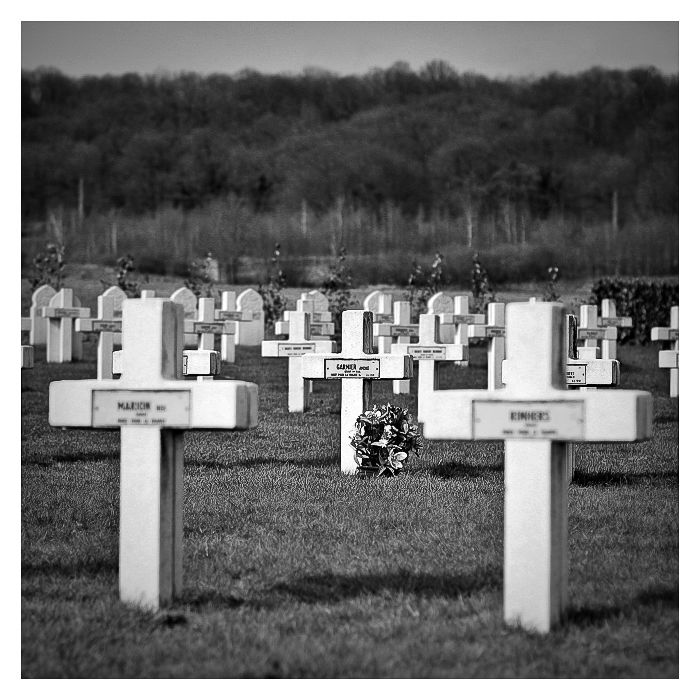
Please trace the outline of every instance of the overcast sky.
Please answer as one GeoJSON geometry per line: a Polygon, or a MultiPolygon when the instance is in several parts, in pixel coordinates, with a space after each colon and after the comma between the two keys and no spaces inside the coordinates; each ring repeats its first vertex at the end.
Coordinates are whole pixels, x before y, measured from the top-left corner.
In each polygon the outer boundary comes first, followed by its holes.
{"type": "Polygon", "coordinates": [[[679,23],[673,22],[343,22],[64,22],[21,22],[21,66],[27,69],[50,65],[71,76],[178,71],[234,73],[246,67],[265,73],[297,73],[307,67],[318,67],[342,74],[362,74],[374,67],[386,68],[396,61],[407,61],[415,71],[432,59],[444,59],[459,71],[470,71],[494,77],[538,75],[554,71],[571,74],[595,66],[625,69],[638,66],[654,66],[666,73],[679,72],[679,23]]]}

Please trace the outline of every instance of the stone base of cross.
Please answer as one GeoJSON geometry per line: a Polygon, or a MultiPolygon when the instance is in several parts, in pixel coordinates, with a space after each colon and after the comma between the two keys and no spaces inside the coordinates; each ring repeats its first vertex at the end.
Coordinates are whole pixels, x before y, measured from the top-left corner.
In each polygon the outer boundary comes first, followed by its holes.
{"type": "Polygon", "coordinates": [[[153,610],[171,601],[182,589],[182,572],[184,431],[194,429],[217,430],[245,430],[257,426],[258,397],[256,384],[238,381],[182,382],[183,330],[183,309],[181,305],[162,299],[130,299],[123,303],[123,357],[124,373],[121,379],[61,381],[51,383],[49,389],[49,422],[51,426],[121,429],[120,488],[119,577],[120,600],[153,610]]]}
{"type": "Polygon", "coordinates": [[[373,352],[372,335],[372,312],[357,310],[347,310],[342,314],[342,349],[341,353],[315,354],[302,355],[302,376],[307,379],[341,380],[340,459],[341,472],[353,475],[357,470],[354,450],[350,443],[350,436],[358,416],[371,408],[372,380],[410,378],[413,372],[412,359],[408,354],[379,354],[373,352]]]}
{"type": "Polygon", "coordinates": [[[504,618],[507,623],[546,633],[561,620],[566,610],[568,577],[566,444],[572,442],[626,442],[647,439],[652,435],[653,406],[651,394],[642,391],[614,390],[575,392],[566,390],[567,340],[564,306],[558,303],[510,303],[506,309],[506,353],[508,360],[505,388],[496,391],[468,390],[435,391],[429,396],[423,423],[423,437],[433,440],[505,440],[504,573],[504,618]]]}
{"type": "Polygon", "coordinates": [[[671,309],[670,327],[653,327],[651,330],[651,341],[656,342],[672,343],[672,348],[659,351],[659,367],[670,369],[670,397],[679,397],[679,368],[678,364],[679,344],[679,307],[674,305],[671,309]]]}

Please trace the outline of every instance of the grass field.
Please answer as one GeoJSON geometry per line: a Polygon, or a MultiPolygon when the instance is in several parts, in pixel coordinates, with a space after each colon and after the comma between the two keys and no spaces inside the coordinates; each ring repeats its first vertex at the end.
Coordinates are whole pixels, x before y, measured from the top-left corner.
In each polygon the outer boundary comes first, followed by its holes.
{"type": "MultiPolygon", "coordinates": [[[[22,372],[22,528],[22,676],[27,677],[672,677],[678,676],[678,400],[668,398],[668,371],[657,368],[657,347],[621,346],[622,387],[653,391],[655,404],[654,438],[643,444],[577,446],[577,472],[569,492],[570,600],[566,623],[547,637],[505,627],[502,622],[503,443],[431,442],[400,478],[361,480],[339,474],[339,392],[337,382],[316,382],[310,411],[302,416],[286,412],[286,361],[260,357],[258,349],[239,348],[236,365],[225,365],[224,376],[259,384],[260,426],[246,433],[188,432],[185,439],[184,508],[184,592],[182,598],[154,615],[120,604],[117,593],[119,440],[118,431],[62,430],[47,426],[49,381],[95,377],[94,347],[87,345],[85,362],[46,365],[39,349],[34,370],[22,372]]],[[[440,387],[486,386],[485,349],[473,348],[469,368],[444,365],[440,387]]],[[[411,396],[392,396],[390,382],[375,382],[375,399],[409,406],[415,415],[415,376],[411,396]]]]}

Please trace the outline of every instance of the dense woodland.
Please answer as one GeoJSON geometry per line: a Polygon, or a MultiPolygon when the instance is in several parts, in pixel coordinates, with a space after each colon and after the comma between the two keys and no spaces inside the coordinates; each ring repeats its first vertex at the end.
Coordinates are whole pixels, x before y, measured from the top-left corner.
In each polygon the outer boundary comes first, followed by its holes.
{"type": "Polygon", "coordinates": [[[287,256],[332,256],[344,245],[352,261],[384,259],[405,267],[411,257],[430,258],[437,249],[461,261],[477,250],[486,261],[511,260],[514,271],[523,260],[554,262],[570,273],[674,274],[678,266],[678,78],[649,68],[621,71],[595,69],[575,75],[552,74],[538,78],[497,80],[469,73],[460,74],[440,60],[414,71],[404,62],[359,76],[341,76],[315,69],[296,75],[265,75],[249,70],[235,75],[163,74],[70,78],[51,68],[22,73],[22,213],[24,261],[48,239],[63,240],[73,261],[114,262],[115,256],[130,252],[144,266],[170,268],[209,251],[226,261],[267,256],[278,241],[287,256]]]}

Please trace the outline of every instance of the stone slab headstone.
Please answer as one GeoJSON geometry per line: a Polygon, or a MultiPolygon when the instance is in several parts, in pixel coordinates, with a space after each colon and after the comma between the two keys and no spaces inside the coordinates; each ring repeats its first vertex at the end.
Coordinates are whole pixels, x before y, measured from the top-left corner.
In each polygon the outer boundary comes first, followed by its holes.
{"type": "Polygon", "coordinates": [[[349,310],[342,313],[342,349],[340,353],[306,354],[302,356],[302,377],[309,379],[341,380],[341,409],[340,428],[341,444],[340,465],[342,473],[353,474],[358,470],[354,457],[354,450],[350,444],[350,434],[359,415],[371,407],[372,381],[382,379],[411,378],[413,370],[412,361],[409,355],[374,353],[372,345],[372,313],[361,310],[349,310]]]}
{"type": "Polygon", "coordinates": [[[648,439],[652,435],[653,403],[649,392],[612,389],[589,392],[567,391],[565,383],[568,341],[565,326],[565,310],[561,303],[509,303],[506,309],[506,355],[508,359],[508,383],[500,390],[462,390],[434,391],[429,397],[429,408],[424,413],[423,434],[427,440],[501,440],[505,441],[504,570],[504,622],[539,632],[547,632],[561,621],[566,608],[568,591],[567,497],[568,483],[566,474],[565,445],[569,442],[627,442],[648,439]]]}
{"type": "Polygon", "coordinates": [[[74,319],[90,317],[90,308],[80,306],[80,300],[73,295],[73,290],[65,287],[54,295],[47,306],[41,309],[41,314],[47,321],[47,342],[46,359],[47,363],[64,363],[82,359],[82,337],[74,328],[74,319]]]}
{"type": "Polygon", "coordinates": [[[237,345],[248,346],[259,346],[264,338],[265,326],[265,321],[263,309],[263,300],[259,293],[253,289],[249,288],[239,294],[236,300],[236,310],[249,314],[251,320],[244,322],[236,322],[235,331],[235,341],[237,345]]]}
{"type": "Polygon", "coordinates": [[[183,489],[184,431],[193,429],[216,430],[244,430],[257,426],[257,385],[239,381],[183,382],[182,377],[183,307],[165,299],[129,299],[123,305],[123,376],[117,380],[77,380],[51,382],[49,389],[49,422],[51,426],[121,430],[119,549],[119,594],[122,601],[153,610],[169,603],[182,590],[183,489]]]}
{"type": "MultiPolygon", "coordinates": [[[[443,292],[438,292],[428,299],[427,306],[428,313],[440,316],[444,314],[454,314],[454,302],[453,298],[443,292]]],[[[441,343],[454,343],[454,326],[450,323],[441,323],[440,335],[439,338],[441,343]]]]}
{"type": "MultiPolygon", "coordinates": [[[[170,300],[183,306],[184,314],[184,320],[195,320],[198,312],[198,299],[194,292],[186,287],[181,287],[171,294],[170,300]]],[[[186,332],[184,339],[184,348],[196,348],[199,341],[198,335],[191,332],[186,332]]]]}
{"type": "Polygon", "coordinates": [[[42,309],[47,306],[56,293],[55,289],[49,285],[44,284],[39,287],[33,292],[29,314],[30,323],[29,334],[29,344],[33,346],[45,346],[47,341],[48,322],[42,314],[42,309]]]}

